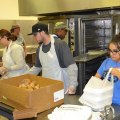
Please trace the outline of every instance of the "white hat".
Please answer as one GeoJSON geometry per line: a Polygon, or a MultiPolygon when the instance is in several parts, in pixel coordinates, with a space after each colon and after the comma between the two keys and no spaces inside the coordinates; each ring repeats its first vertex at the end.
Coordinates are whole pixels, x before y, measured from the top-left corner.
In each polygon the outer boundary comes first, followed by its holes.
{"type": "Polygon", "coordinates": [[[20,27],[20,25],[16,24],[15,24],[13,25],[12,25],[11,29],[21,28],[20,27]]]}

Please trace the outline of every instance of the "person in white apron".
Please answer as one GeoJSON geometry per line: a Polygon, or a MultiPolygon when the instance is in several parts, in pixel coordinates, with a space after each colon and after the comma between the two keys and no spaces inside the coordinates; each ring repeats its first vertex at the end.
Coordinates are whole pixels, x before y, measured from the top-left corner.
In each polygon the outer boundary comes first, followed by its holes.
{"type": "Polygon", "coordinates": [[[2,76],[2,79],[4,79],[12,77],[19,76],[25,73],[29,68],[25,61],[25,56],[24,51],[22,46],[17,44],[17,43],[14,42],[15,38],[16,37],[12,36],[10,32],[6,30],[2,29],[0,31],[0,43],[5,46],[5,48],[3,52],[3,54],[2,61],[3,65],[4,66],[0,67],[0,72],[2,76]]]}
{"type": "Polygon", "coordinates": [[[49,52],[48,53],[44,53],[42,50],[42,46],[41,44],[39,58],[41,62],[42,66],[42,76],[48,78],[54,79],[56,80],[60,80],[64,82],[65,89],[69,86],[68,82],[69,83],[68,79],[69,81],[65,68],[61,68],[59,64],[57,56],[55,51],[54,44],[54,39],[51,35],[51,47],[49,52]]]}
{"type": "MultiPolygon", "coordinates": [[[[63,62],[65,58],[64,59],[64,54],[62,51],[60,54],[60,50],[63,51],[62,49],[63,47],[66,48],[67,51],[65,51],[67,57],[67,54],[71,54],[70,53],[69,49],[67,45],[64,41],[58,40],[55,41],[54,37],[48,33],[48,29],[47,25],[40,23],[36,23],[38,24],[33,25],[32,29],[32,33],[28,34],[29,35],[34,35],[35,39],[38,43],[43,42],[39,48],[38,49],[39,53],[36,54],[37,58],[37,61],[39,61],[40,66],[38,65],[35,66],[30,69],[29,73],[33,74],[37,74],[36,75],[42,70],[42,76],[48,78],[50,78],[54,80],[59,80],[64,82],[64,92],[68,94],[75,94],[75,91],[78,83],[77,82],[77,70],[78,70],[76,65],[73,61],[72,65],[71,63],[67,66],[68,67],[64,66],[64,62],[63,62]],[[62,59],[59,58],[59,55],[62,58],[62,59]],[[56,46],[56,41],[58,41],[57,44],[56,46]],[[63,64],[63,67],[60,65],[63,64]],[[49,50],[46,49],[50,48],[49,49],[49,50]],[[57,45],[57,49],[56,47],[57,45]],[[61,62],[60,64],[60,60],[61,62]]],[[[71,56],[70,57],[71,59],[71,56]]],[[[69,64],[69,61],[68,62],[69,64]]]]}

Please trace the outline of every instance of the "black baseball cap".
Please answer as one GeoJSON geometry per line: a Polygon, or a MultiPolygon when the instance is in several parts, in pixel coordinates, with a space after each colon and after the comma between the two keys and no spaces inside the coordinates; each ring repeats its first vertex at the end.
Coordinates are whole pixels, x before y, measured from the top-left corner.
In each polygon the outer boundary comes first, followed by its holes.
{"type": "Polygon", "coordinates": [[[45,24],[41,23],[37,23],[33,25],[32,28],[32,33],[27,34],[30,35],[34,35],[35,33],[43,31],[48,32],[48,26],[45,24]]]}

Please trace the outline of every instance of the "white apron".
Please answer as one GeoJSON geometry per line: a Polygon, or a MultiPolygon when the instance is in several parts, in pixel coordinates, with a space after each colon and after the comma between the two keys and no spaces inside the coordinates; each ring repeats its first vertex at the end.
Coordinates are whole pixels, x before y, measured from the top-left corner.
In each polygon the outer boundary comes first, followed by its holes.
{"type": "MultiPolygon", "coordinates": [[[[11,48],[10,48],[12,44],[12,42],[10,42],[10,46],[9,44],[8,49],[6,47],[5,50],[3,52],[3,58],[2,56],[3,65],[4,67],[9,68],[11,68],[9,67],[15,65],[14,61],[12,59],[10,53],[11,55],[11,48]]],[[[9,70],[6,74],[2,76],[2,79],[4,79],[17,76],[24,74],[29,68],[27,64],[26,64],[23,69],[17,70],[9,70]]]]}
{"type": "Polygon", "coordinates": [[[64,82],[64,91],[66,91],[69,85],[69,81],[68,76],[66,70],[66,68],[61,68],[59,64],[55,49],[54,42],[55,41],[52,35],[51,38],[51,46],[50,50],[46,53],[45,54],[42,50],[43,43],[42,46],[41,44],[39,57],[42,67],[42,75],[43,77],[50,78],[55,80],[59,80],[64,82]]]}

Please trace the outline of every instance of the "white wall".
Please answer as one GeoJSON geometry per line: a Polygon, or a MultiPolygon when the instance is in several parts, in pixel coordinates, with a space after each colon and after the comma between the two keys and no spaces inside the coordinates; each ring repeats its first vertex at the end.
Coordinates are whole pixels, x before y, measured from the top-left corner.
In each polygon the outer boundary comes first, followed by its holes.
{"type": "MultiPolygon", "coordinates": [[[[32,25],[37,22],[37,17],[27,17],[27,16],[25,17],[19,16],[18,4],[18,0],[0,0],[0,29],[5,29],[10,30],[11,26],[14,24],[19,24],[21,27],[21,31],[26,41],[27,45],[36,44],[33,40],[32,36],[30,36],[26,35],[30,32],[31,32],[32,25]]],[[[0,44],[0,48],[2,47],[0,44]]]]}
{"type": "MultiPolygon", "coordinates": [[[[30,36],[26,35],[32,31],[32,25],[38,22],[36,21],[38,20],[0,20],[0,29],[5,29],[10,30],[12,25],[15,24],[19,24],[21,27],[21,32],[23,35],[27,46],[30,45],[36,45],[38,44],[34,41],[32,36],[30,36]]],[[[4,48],[3,47],[0,43],[0,48],[4,48]]]]}
{"type": "Polygon", "coordinates": [[[36,45],[37,43],[33,40],[33,36],[31,35],[29,36],[26,34],[31,33],[32,29],[32,25],[38,22],[36,21],[38,20],[16,20],[16,24],[19,24],[21,27],[21,32],[23,35],[27,45],[36,45]]]}
{"type": "Polygon", "coordinates": [[[10,19],[14,20],[12,19],[15,19],[19,17],[18,6],[18,0],[0,0],[0,19],[5,20],[10,19]]]}
{"type": "Polygon", "coordinates": [[[34,17],[30,16],[32,17],[28,17],[26,16],[27,17],[23,16],[25,17],[19,16],[19,15],[18,0],[0,0],[0,20],[34,20],[37,18],[35,17],[34,17]]]}
{"type": "MultiPolygon", "coordinates": [[[[5,29],[10,30],[12,24],[15,24],[15,21],[13,20],[0,20],[0,29],[5,29]]],[[[2,47],[3,49],[3,47],[0,43],[0,49],[2,47]]]]}
{"type": "Polygon", "coordinates": [[[4,29],[2,28],[9,30],[10,30],[11,26],[12,25],[16,23],[15,20],[0,20],[0,29],[4,29]]]}

